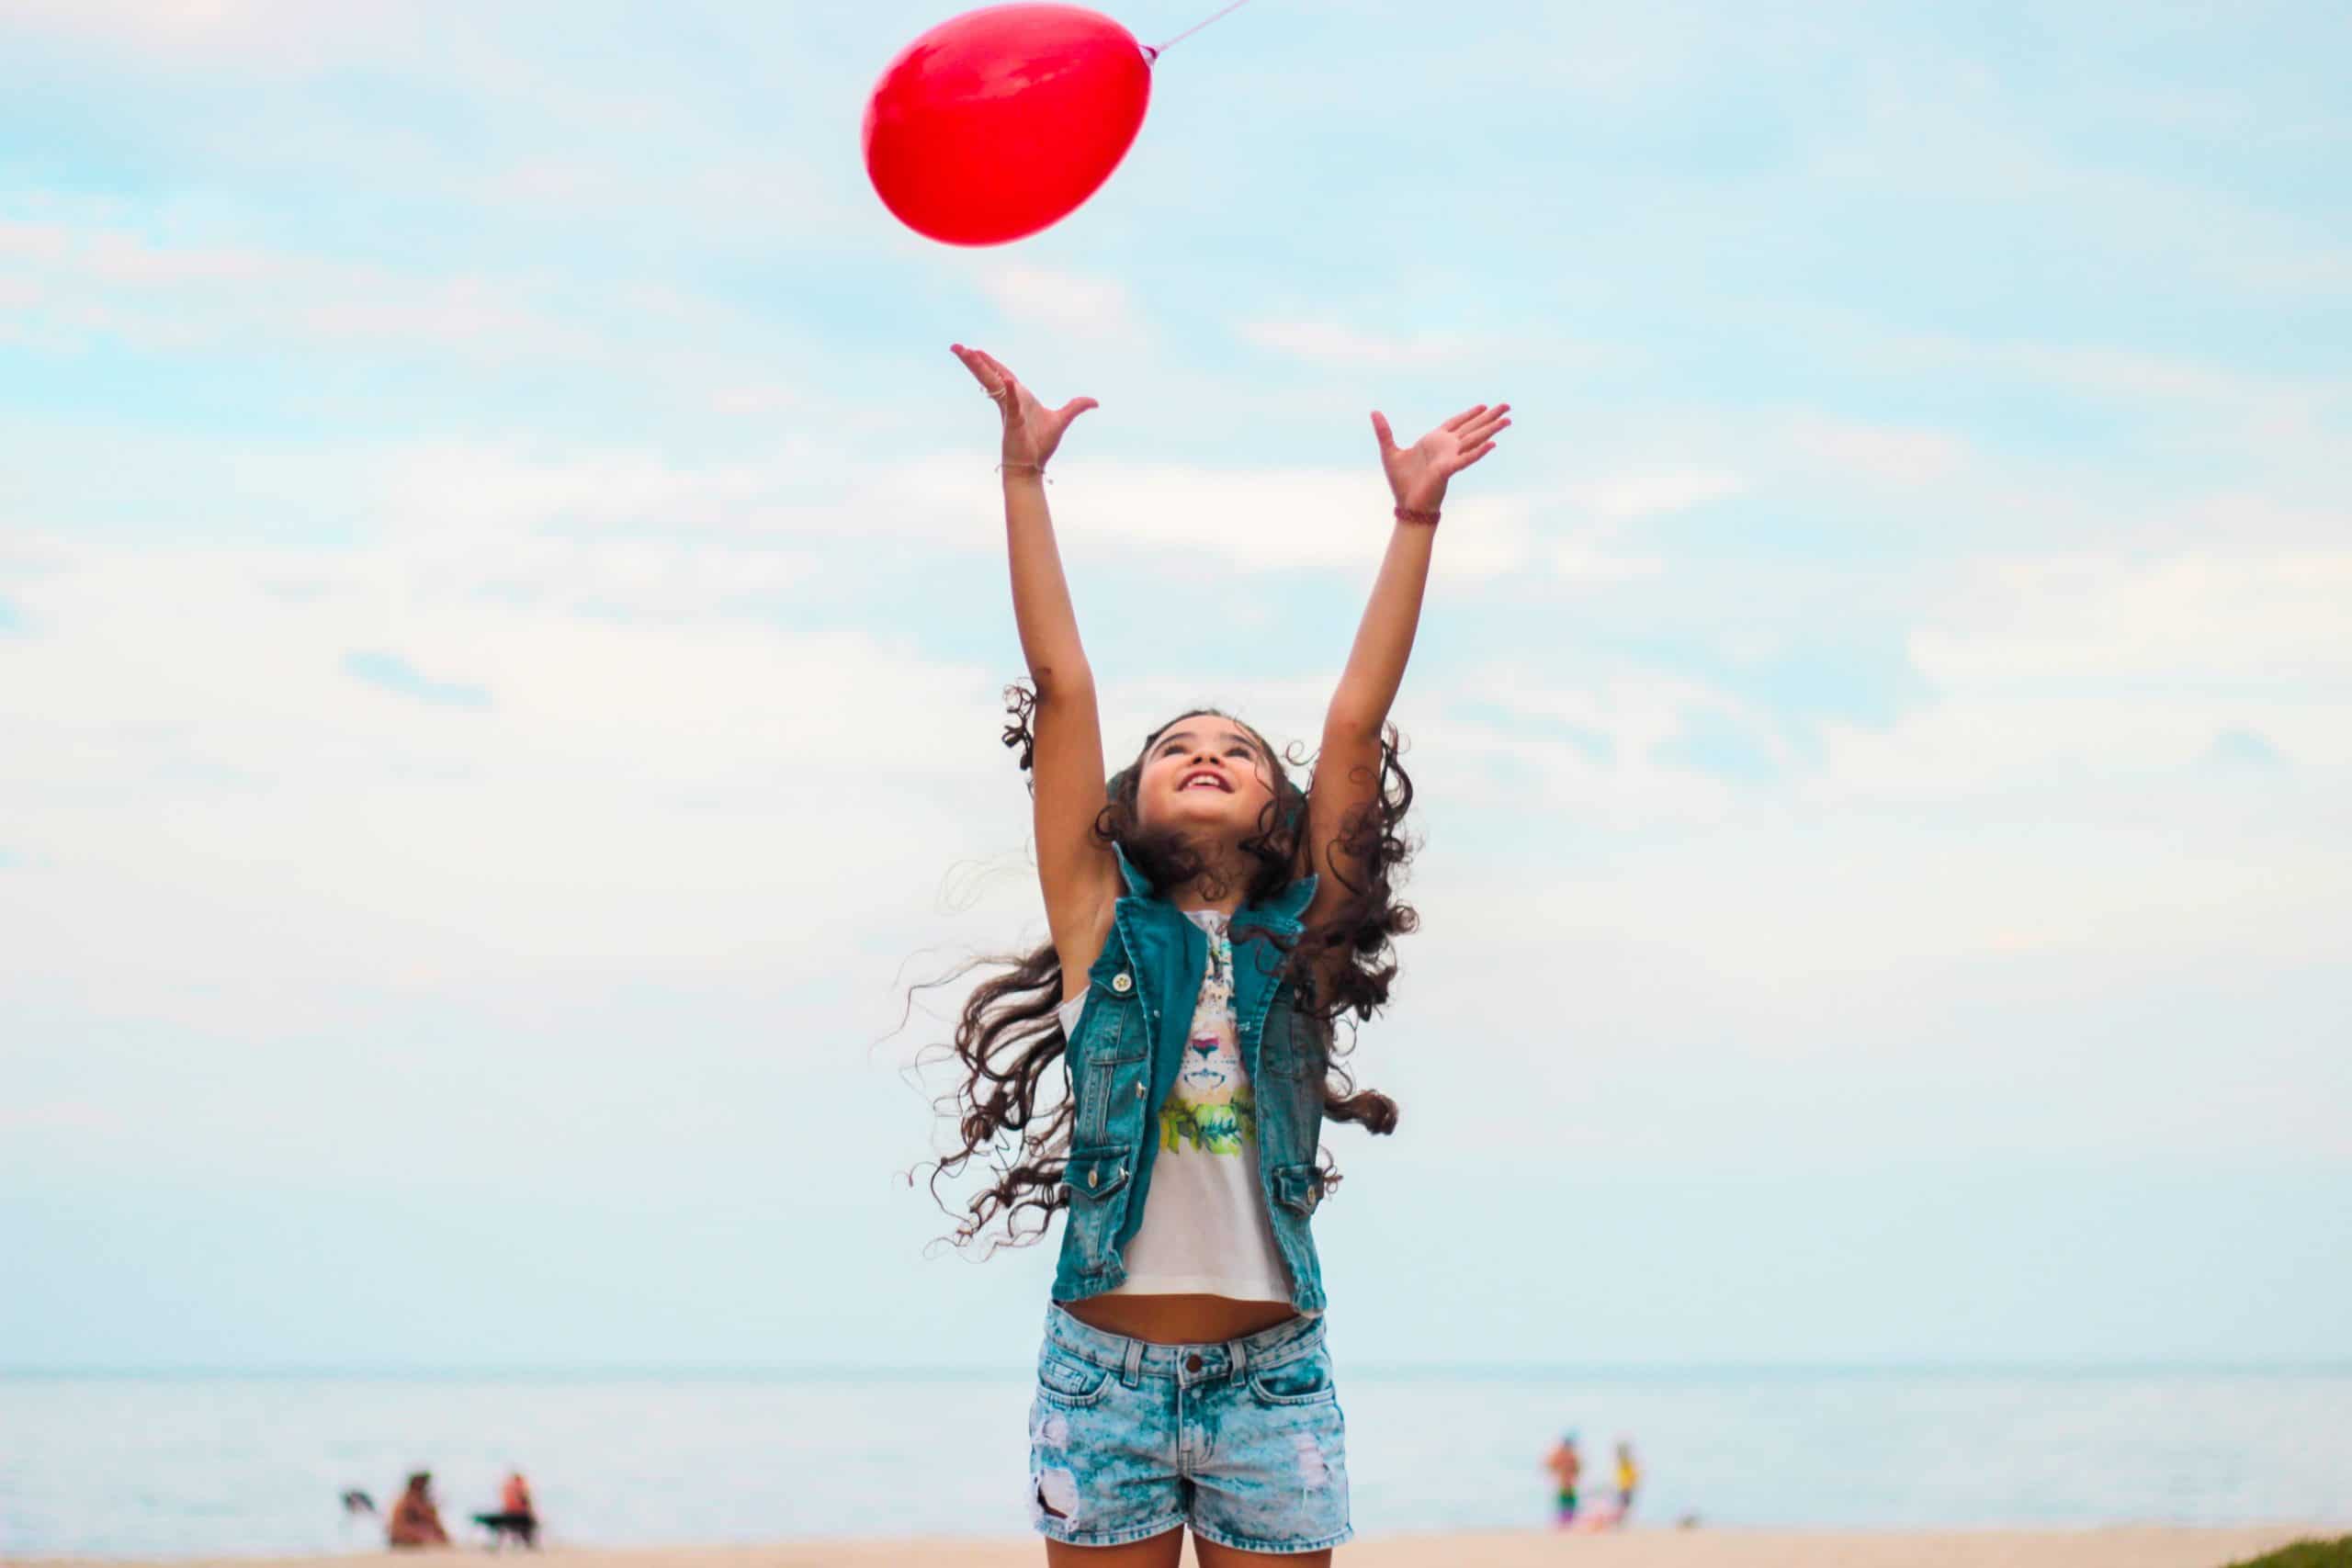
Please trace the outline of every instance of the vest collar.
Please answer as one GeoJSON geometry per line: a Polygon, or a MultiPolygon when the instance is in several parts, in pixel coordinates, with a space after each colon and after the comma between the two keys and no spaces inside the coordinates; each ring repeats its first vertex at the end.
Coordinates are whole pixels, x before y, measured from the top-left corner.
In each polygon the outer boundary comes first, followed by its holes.
{"type": "Polygon", "coordinates": [[[1261,925],[1285,936],[1295,936],[1300,931],[1303,914],[1317,889],[1318,878],[1312,874],[1293,881],[1264,904],[1244,909],[1237,918],[1237,921],[1261,925]]]}
{"type": "Polygon", "coordinates": [[[1128,896],[1142,898],[1148,898],[1152,894],[1152,888],[1148,880],[1133,863],[1121,845],[1114,843],[1112,847],[1128,896]]]}

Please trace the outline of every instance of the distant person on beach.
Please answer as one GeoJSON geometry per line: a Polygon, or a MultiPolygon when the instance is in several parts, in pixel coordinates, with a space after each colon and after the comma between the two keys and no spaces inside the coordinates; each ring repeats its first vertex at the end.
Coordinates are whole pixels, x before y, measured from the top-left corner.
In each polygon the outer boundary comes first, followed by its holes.
{"type": "Polygon", "coordinates": [[[1640,1477],[1640,1472],[1628,1439],[1620,1439],[1615,1446],[1615,1478],[1617,1493],[1618,1522],[1621,1526],[1625,1522],[1633,1508],[1640,1477]]]}
{"type": "Polygon", "coordinates": [[[386,1525],[386,1542],[393,1549],[416,1549],[448,1545],[450,1541],[430,1493],[431,1473],[422,1471],[410,1475],[403,1492],[394,1503],[386,1525]]]}
{"type": "MultiPolygon", "coordinates": [[[[1351,1535],[1342,1422],[1325,1333],[1325,1292],[1309,1219],[1338,1180],[1317,1148],[1326,1120],[1392,1132],[1396,1105],[1349,1079],[1333,1025],[1369,1018],[1389,999],[1394,939],[1416,924],[1393,890],[1412,847],[1404,825],[1412,793],[1387,716],[1407,670],[1449,479],[1493,451],[1508,405],[1472,407],[1402,448],[1379,412],[1371,421],[1393,505],[1384,558],[1304,786],[1260,731],[1214,708],[1182,708],[1108,779],[1096,693],[1047,505],[1046,469],[1089,398],[1048,408],[993,356],[957,345],[953,352],[1001,412],[1001,475],[1014,618],[1030,680],[1009,693],[1005,742],[1030,775],[1035,856],[1050,938],[972,990],[954,1032],[956,1145],[933,1170],[933,1190],[977,1162],[986,1182],[958,1214],[957,1243],[1035,1241],[1055,1212],[1068,1209],[1029,1420],[1028,1507],[1050,1563],[1173,1568],[1189,1528],[1204,1568],[1275,1561],[1315,1568],[1351,1535]]],[[[1287,649],[1299,618],[1244,629],[1220,584],[1160,583],[1165,610],[1122,637],[1148,638],[1183,681],[1236,650],[1287,649]]],[[[1234,524],[1208,511],[1186,517],[1202,560],[1215,560],[1234,524]]]]}
{"type": "Polygon", "coordinates": [[[535,1523],[536,1510],[527,1481],[519,1471],[513,1471],[506,1478],[502,1490],[502,1509],[510,1517],[535,1523]]]}
{"type": "Polygon", "coordinates": [[[1576,1522],[1578,1508],[1579,1484],[1582,1465],[1576,1434],[1571,1432],[1565,1435],[1547,1457],[1546,1467],[1554,1476],[1555,1490],[1555,1526],[1560,1529],[1570,1529],[1576,1522]]]}
{"type": "Polygon", "coordinates": [[[526,1548],[535,1548],[537,1525],[535,1506],[527,1481],[519,1471],[511,1471],[503,1484],[499,1512],[475,1515],[474,1521],[491,1533],[493,1549],[511,1537],[526,1548]]]}

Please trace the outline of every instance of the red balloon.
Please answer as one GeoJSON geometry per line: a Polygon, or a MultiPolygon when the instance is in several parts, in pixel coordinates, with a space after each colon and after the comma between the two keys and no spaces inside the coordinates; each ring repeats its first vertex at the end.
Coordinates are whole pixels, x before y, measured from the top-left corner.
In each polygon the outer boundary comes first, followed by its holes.
{"type": "Polygon", "coordinates": [[[864,144],[869,176],[886,206],[911,229],[936,240],[965,245],[999,244],[1040,231],[1067,215],[1094,192],[1121,163],[1145,118],[1150,90],[1149,57],[1126,28],[1105,16],[1070,5],[1016,4],[991,6],[956,17],[922,35],[888,64],[876,87],[865,119],[864,144]]]}

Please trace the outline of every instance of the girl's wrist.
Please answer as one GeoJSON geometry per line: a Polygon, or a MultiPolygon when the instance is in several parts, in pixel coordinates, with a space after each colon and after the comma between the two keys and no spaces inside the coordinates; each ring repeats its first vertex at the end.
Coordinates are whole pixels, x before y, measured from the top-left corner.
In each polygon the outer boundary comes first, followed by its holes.
{"type": "Polygon", "coordinates": [[[1417,486],[1393,491],[1398,521],[1417,522],[1434,525],[1437,521],[1445,497],[1445,489],[1417,486]]]}

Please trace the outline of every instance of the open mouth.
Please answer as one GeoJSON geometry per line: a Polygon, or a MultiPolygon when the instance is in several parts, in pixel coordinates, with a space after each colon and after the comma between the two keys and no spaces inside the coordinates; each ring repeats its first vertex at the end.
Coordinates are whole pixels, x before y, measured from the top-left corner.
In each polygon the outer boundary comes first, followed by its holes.
{"type": "Polygon", "coordinates": [[[1201,788],[1213,788],[1224,793],[1234,793],[1233,786],[1221,773],[1210,769],[1196,769],[1182,777],[1178,786],[1179,792],[1201,788]]]}

